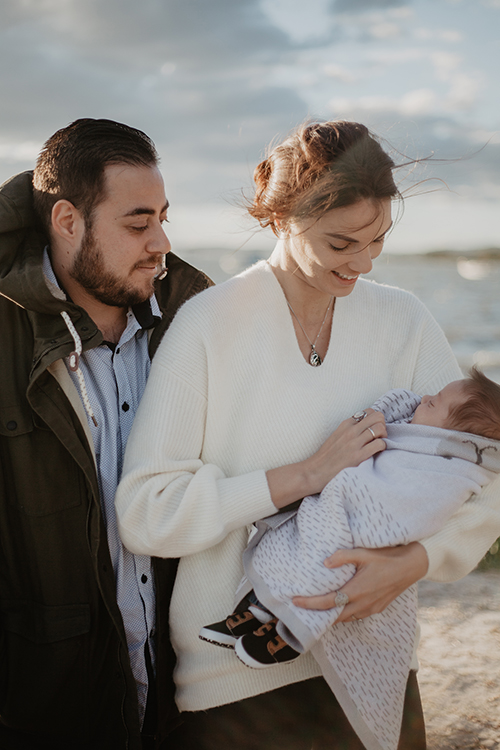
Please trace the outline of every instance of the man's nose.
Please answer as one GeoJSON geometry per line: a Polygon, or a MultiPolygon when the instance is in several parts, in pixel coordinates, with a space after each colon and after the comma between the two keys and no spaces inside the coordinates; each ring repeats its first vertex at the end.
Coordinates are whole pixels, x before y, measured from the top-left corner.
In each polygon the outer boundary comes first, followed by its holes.
{"type": "Polygon", "coordinates": [[[151,253],[164,255],[170,252],[171,248],[171,243],[162,226],[158,225],[155,232],[154,237],[151,238],[147,246],[147,250],[151,253]]]}

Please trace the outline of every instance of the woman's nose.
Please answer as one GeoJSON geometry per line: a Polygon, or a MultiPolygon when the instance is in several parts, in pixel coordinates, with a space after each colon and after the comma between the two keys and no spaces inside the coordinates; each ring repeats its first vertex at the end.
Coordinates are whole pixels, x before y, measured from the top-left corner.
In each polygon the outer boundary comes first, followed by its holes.
{"type": "Polygon", "coordinates": [[[370,244],[361,251],[351,256],[348,265],[352,270],[362,274],[366,274],[370,272],[373,266],[372,259],[372,255],[370,249],[370,244]]]}

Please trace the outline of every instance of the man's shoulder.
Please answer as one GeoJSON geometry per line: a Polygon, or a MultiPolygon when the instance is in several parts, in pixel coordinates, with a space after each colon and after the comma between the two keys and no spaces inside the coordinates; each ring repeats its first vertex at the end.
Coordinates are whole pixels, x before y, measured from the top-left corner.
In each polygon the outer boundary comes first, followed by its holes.
{"type": "Polygon", "coordinates": [[[33,203],[32,171],[27,171],[18,174],[5,181],[0,187],[0,233],[4,233],[11,232],[32,227],[34,223],[35,217],[33,203]]]}
{"type": "Polygon", "coordinates": [[[163,316],[173,317],[178,308],[186,301],[215,283],[202,271],[196,268],[175,254],[169,253],[167,257],[167,264],[168,272],[165,278],[157,283],[155,291],[163,316]]]}
{"type": "Polygon", "coordinates": [[[154,353],[163,335],[169,326],[181,306],[187,301],[215,283],[203,272],[173,253],[169,253],[167,257],[168,273],[164,279],[155,284],[155,294],[162,313],[162,320],[153,333],[150,344],[150,354],[154,353]]]}
{"type": "Polygon", "coordinates": [[[184,293],[189,291],[192,285],[196,289],[195,293],[215,284],[203,271],[195,267],[172,252],[167,255],[167,261],[168,273],[165,281],[169,280],[172,289],[179,287],[184,293]]]}

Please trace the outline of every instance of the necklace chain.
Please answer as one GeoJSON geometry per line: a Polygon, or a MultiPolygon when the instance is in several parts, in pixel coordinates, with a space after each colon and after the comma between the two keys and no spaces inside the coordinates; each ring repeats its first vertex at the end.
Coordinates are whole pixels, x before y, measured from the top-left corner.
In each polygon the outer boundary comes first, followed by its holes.
{"type": "Polygon", "coordinates": [[[291,311],[298,323],[311,348],[311,353],[309,357],[309,363],[316,368],[322,364],[322,360],[316,349],[316,343],[321,333],[327,318],[334,297],[332,294],[326,312],[317,335],[313,343],[309,338],[293,308],[287,298],[286,301],[291,311]]]}

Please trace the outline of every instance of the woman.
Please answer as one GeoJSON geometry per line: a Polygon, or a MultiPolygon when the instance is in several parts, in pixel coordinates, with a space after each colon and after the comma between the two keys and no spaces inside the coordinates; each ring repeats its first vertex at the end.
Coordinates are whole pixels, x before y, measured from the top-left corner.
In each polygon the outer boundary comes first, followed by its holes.
{"type": "MultiPolygon", "coordinates": [[[[436,392],[461,373],[440,328],[417,299],[406,292],[364,281],[391,225],[391,200],[399,195],[393,179],[394,163],[362,124],[343,122],[304,125],[275,149],[255,170],[256,193],[249,212],[264,226],[270,225],[279,239],[271,256],[233,279],[196,297],[182,308],[160,346],[129,442],[117,506],[123,542],[135,553],[181,558],[171,606],[171,635],[176,654],[176,700],[185,722],[172,736],[170,747],[223,750],[230,747],[295,749],[362,748],[310,654],[270,670],[249,670],[230,654],[198,639],[200,626],[220,620],[232,607],[231,595],[242,575],[241,557],[251,523],[322,489],[343,467],[354,466],[384,448],[385,425],[375,411],[359,422],[349,417],[391,388],[400,387],[419,392],[436,392]]],[[[351,599],[340,619],[361,618],[382,610],[400,592],[426,574],[429,562],[424,545],[418,544],[381,552],[364,550],[336,553],[333,563],[355,562],[359,573],[342,589],[351,599]]],[[[490,527],[498,490],[483,500],[471,523],[478,531],[467,538],[467,561],[460,566],[453,554],[461,516],[425,544],[434,575],[458,575],[474,565],[492,540],[490,527]]],[[[410,673],[400,747],[406,750],[426,747],[416,678],[410,673]]],[[[329,596],[295,602],[302,606],[330,608],[336,592],[329,596]]]]}

